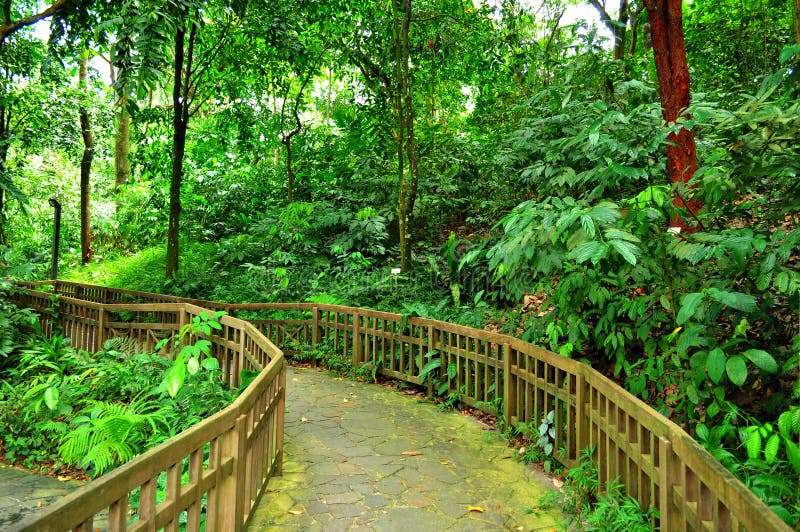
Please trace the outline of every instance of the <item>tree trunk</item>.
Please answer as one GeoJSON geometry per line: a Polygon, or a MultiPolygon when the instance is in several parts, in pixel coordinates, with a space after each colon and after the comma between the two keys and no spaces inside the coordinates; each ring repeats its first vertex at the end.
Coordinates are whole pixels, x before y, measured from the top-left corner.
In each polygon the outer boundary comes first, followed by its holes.
{"type": "Polygon", "coordinates": [[[410,63],[409,40],[411,17],[411,0],[392,0],[394,23],[397,89],[395,95],[395,105],[396,111],[399,191],[398,206],[398,218],[401,261],[401,268],[407,272],[411,266],[411,230],[413,226],[413,213],[419,181],[418,163],[415,150],[413,100],[410,84],[410,63]],[[409,164],[406,171],[405,158],[409,164]]]}
{"type": "Polygon", "coordinates": [[[130,128],[131,118],[127,109],[128,101],[128,97],[127,92],[123,92],[118,104],[116,116],[115,157],[114,155],[115,167],[115,193],[118,193],[121,186],[129,182],[131,170],[129,154],[130,154],[130,128]]]}
{"type": "Polygon", "coordinates": [[[629,18],[628,7],[628,0],[621,0],[620,2],[618,18],[615,22],[605,9],[605,2],[602,3],[598,0],[590,0],[591,5],[597,10],[601,20],[612,33],[614,40],[613,59],[618,60],[623,58],[625,54],[625,46],[627,35],[627,23],[629,18]]]}
{"type": "Polygon", "coordinates": [[[795,37],[796,43],[800,43],[800,0],[794,0],[794,15],[795,37]]]}
{"type": "MultiPolygon", "coordinates": [[[[6,174],[7,168],[7,157],[9,149],[10,134],[9,130],[10,126],[10,111],[4,106],[0,106],[0,177],[8,179],[6,174]]],[[[5,212],[6,206],[6,197],[4,188],[0,187],[0,245],[7,245],[8,241],[5,227],[6,223],[6,216],[5,212]]]]}
{"type": "MultiPolygon", "coordinates": [[[[88,111],[83,104],[79,108],[79,117],[82,136],[84,144],[84,148],[80,166],[80,203],[81,245],[81,261],[83,265],[92,262],[90,222],[90,178],[94,147],[88,111]]],[[[87,85],[88,71],[88,50],[84,49],[81,53],[79,68],[79,86],[82,98],[88,99],[88,89],[87,85]]]]}
{"type": "MultiPolygon", "coordinates": [[[[662,115],[668,124],[674,123],[688,107],[690,103],[690,78],[686,58],[682,22],[682,9],[681,0],[644,0],[650,22],[655,62],[659,83],[659,90],[662,107],[662,115]]],[[[682,127],[677,133],[671,133],[668,138],[670,143],[667,148],[667,168],[671,183],[688,183],[697,169],[696,147],[693,132],[682,127]]],[[[699,201],[685,198],[691,190],[676,188],[673,202],[676,207],[686,209],[690,216],[694,216],[701,206],[699,201]]],[[[676,215],[670,224],[683,230],[695,231],[695,227],[689,227],[680,215],[676,215]]]]}
{"type": "Polygon", "coordinates": [[[172,171],[170,186],[170,197],[166,265],[166,278],[172,278],[179,267],[179,237],[181,206],[180,194],[189,114],[188,109],[188,83],[191,73],[191,63],[192,47],[194,39],[194,25],[190,33],[188,57],[185,62],[185,55],[184,48],[186,37],[183,21],[179,21],[176,31],[174,58],[173,113],[173,138],[172,171]],[[188,63],[184,70],[184,62],[188,63]]]}

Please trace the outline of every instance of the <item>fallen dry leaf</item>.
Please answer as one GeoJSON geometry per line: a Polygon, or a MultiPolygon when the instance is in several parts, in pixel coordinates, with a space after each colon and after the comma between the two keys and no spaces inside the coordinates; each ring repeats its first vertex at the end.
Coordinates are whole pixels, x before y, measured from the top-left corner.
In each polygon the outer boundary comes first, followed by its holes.
{"type": "Polygon", "coordinates": [[[446,459],[442,458],[440,458],[439,461],[439,463],[443,465],[447,465],[449,463],[446,459]]]}
{"type": "Polygon", "coordinates": [[[554,478],[552,479],[553,483],[554,487],[555,487],[558,489],[562,488],[564,484],[564,482],[563,481],[556,478],[554,478]]]}
{"type": "Polygon", "coordinates": [[[407,456],[420,456],[424,454],[421,451],[413,450],[410,451],[403,451],[400,455],[407,456]]]}
{"type": "Polygon", "coordinates": [[[468,506],[468,512],[473,512],[484,513],[485,511],[482,507],[474,506],[470,506],[472,505],[468,506]]]}
{"type": "Polygon", "coordinates": [[[304,423],[308,422],[308,419],[305,417],[301,417],[300,421],[304,423]]]}
{"type": "Polygon", "coordinates": [[[349,403],[349,401],[346,397],[344,400],[343,398],[343,403],[349,403]]]}
{"type": "Polygon", "coordinates": [[[42,507],[43,505],[42,501],[40,501],[37,503],[37,507],[42,507]]]}
{"type": "Polygon", "coordinates": [[[303,512],[300,510],[289,510],[288,513],[294,515],[301,515],[303,512]]]}

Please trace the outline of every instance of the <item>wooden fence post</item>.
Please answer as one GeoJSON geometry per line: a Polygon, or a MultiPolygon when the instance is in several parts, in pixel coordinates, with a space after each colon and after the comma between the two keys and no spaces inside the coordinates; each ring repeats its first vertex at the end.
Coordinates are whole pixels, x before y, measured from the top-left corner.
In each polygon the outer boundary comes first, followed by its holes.
{"type": "Polygon", "coordinates": [[[354,368],[358,367],[361,356],[362,343],[361,338],[361,316],[357,312],[353,314],[353,350],[351,366],[354,368]]]}
{"type": "MultiPolygon", "coordinates": [[[[428,324],[428,353],[432,353],[435,349],[435,330],[436,330],[432,324],[428,324]]],[[[429,377],[427,380],[427,393],[429,397],[433,397],[433,379],[429,377]]],[[[444,365],[441,353],[438,353],[440,361],[440,371],[442,375],[447,375],[447,369],[444,365]]],[[[426,359],[423,357],[423,361],[426,359]]],[[[420,371],[423,368],[419,368],[420,371]]]]}
{"type": "Polygon", "coordinates": [[[312,348],[316,349],[319,338],[319,308],[315,305],[312,309],[312,327],[311,336],[312,348]]]}
{"type": "Polygon", "coordinates": [[[511,402],[512,401],[511,394],[512,390],[511,381],[512,377],[511,368],[511,346],[506,342],[503,346],[503,414],[505,419],[505,423],[510,426],[512,421],[511,418],[512,413],[511,402]]]}
{"type": "Polygon", "coordinates": [[[223,437],[222,448],[222,459],[223,463],[227,458],[233,458],[233,466],[230,475],[223,477],[217,488],[218,492],[216,513],[218,518],[218,526],[214,527],[213,523],[209,525],[209,529],[223,530],[237,532],[242,529],[245,498],[246,452],[246,415],[240,415],[236,419],[234,424],[223,437]]]}
{"type": "Polygon", "coordinates": [[[575,451],[576,455],[573,457],[576,461],[580,458],[582,450],[588,445],[587,438],[587,434],[589,421],[586,406],[586,385],[585,376],[581,373],[576,374],[576,382],[575,399],[576,403],[575,410],[576,425],[575,432],[575,438],[576,444],[575,451]]]}
{"type": "Polygon", "coordinates": [[[95,347],[95,351],[103,349],[104,344],[106,340],[105,327],[106,317],[106,313],[104,307],[99,308],[98,323],[98,328],[96,336],[98,346],[97,344],[95,347]]]}
{"type": "Polygon", "coordinates": [[[283,367],[279,379],[279,392],[281,395],[276,411],[277,420],[276,421],[276,428],[277,432],[276,439],[276,459],[277,461],[275,474],[281,476],[283,472],[283,450],[284,428],[284,417],[286,397],[286,375],[288,364],[284,358],[283,367]]]}
{"type": "Polygon", "coordinates": [[[658,506],[660,522],[660,530],[667,532],[674,530],[678,530],[681,523],[677,522],[675,509],[673,508],[672,485],[672,479],[674,475],[672,468],[672,455],[671,442],[663,437],[659,437],[659,497],[658,506]]]}

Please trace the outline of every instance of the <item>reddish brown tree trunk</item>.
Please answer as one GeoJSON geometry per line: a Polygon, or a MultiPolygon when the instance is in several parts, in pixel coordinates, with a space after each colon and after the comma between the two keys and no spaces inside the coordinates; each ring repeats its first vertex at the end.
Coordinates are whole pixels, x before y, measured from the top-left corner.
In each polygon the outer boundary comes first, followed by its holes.
{"type": "MultiPolygon", "coordinates": [[[[690,104],[690,77],[686,59],[682,22],[682,0],[644,0],[650,21],[655,63],[659,82],[659,89],[663,117],[668,124],[675,122],[690,104]]],[[[667,168],[671,183],[688,183],[697,169],[696,146],[694,136],[690,130],[683,128],[676,133],[671,133],[668,138],[670,144],[667,148],[667,168]]],[[[694,216],[701,206],[700,201],[686,198],[688,191],[685,187],[682,192],[677,190],[673,202],[675,206],[689,211],[690,216],[694,216]]],[[[681,216],[677,215],[670,224],[692,232],[697,229],[693,226],[688,226],[681,216]]]]}

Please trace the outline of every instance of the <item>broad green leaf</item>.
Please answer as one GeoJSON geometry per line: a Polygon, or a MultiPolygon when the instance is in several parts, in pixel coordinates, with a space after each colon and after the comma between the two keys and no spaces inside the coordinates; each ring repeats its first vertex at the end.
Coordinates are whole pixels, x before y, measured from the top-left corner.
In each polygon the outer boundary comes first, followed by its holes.
{"type": "Polygon", "coordinates": [[[457,375],[458,370],[457,369],[457,364],[455,363],[449,363],[447,369],[447,374],[449,379],[455,379],[457,375]]]}
{"type": "Polygon", "coordinates": [[[722,291],[715,288],[710,288],[707,292],[707,294],[711,299],[729,307],[745,312],[752,312],[756,310],[757,306],[755,297],[748,294],[744,294],[739,292],[722,291]]]}
{"type": "Polygon", "coordinates": [[[204,358],[200,365],[207,370],[216,370],[220,368],[219,362],[216,358],[211,357],[204,358]]]}
{"type": "Polygon", "coordinates": [[[618,251],[625,261],[635,267],[637,260],[636,256],[640,249],[632,243],[620,240],[611,240],[609,244],[618,251]]]}
{"type": "Polygon", "coordinates": [[[44,401],[47,407],[51,410],[55,410],[58,405],[59,397],[59,392],[58,388],[50,386],[45,390],[44,395],[44,401]]]}
{"type": "Polygon", "coordinates": [[[212,345],[210,341],[203,339],[196,341],[195,346],[198,351],[205,354],[210,354],[210,349],[212,345]]]}
{"type": "Polygon", "coordinates": [[[792,435],[792,412],[788,411],[782,413],[779,417],[777,423],[780,433],[785,437],[791,439],[792,435]]]}
{"type": "Polygon", "coordinates": [[[768,439],[764,447],[765,461],[769,464],[773,463],[776,459],[780,445],[780,436],[777,434],[772,434],[768,439]]]}
{"type": "Polygon", "coordinates": [[[784,441],[787,457],[797,475],[800,475],[800,448],[792,441],[786,438],[784,441]]]}
{"type": "Polygon", "coordinates": [[[732,383],[737,386],[743,385],[747,377],[747,368],[745,358],[739,355],[728,358],[726,365],[726,371],[729,378],[732,383]]]}
{"type": "Polygon", "coordinates": [[[187,369],[190,375],[196,375],[200,368],[200,364],[197,357],[191,357],[187,362],[187,369]]]}
{"type": "Polygon", "coordinates": [[[580,245],[574,249],[568,254],[568,258],[572,259],[579,263],[583,263],[590,259],[594,265],[607,255],[607,245],[601,242],[591,241],[580,245]]]}
{"type": "Polygon", "coordinates": [[[182,386],[185,378],[186,368],[185,364],[177,362],[173,364],[167,371],[165,375],[165,384],[168,392],[171,397],[175,397],[182,386]]]}
{"type": "Polygon", "coordinates": [[[677,317],[677,324],[681,325],[694,316],[703,300],[704,297],[702,293],[688,293],[684,298],[677,317]]]}
{"type": "Polygon", "coordinates": [[[748,438],[746,442],[746,448],[747,454],[750,459],[759,459],[761,452],[762,438],[760,432],[757,430],[751,430],[749,433],[748,438]]]}
{"type": "Polygon", "coordinates": [[[756,349],[749,349],[742,353],[742,355],[751,361],[758,368],[771,373],[776,373],[778,369],[777,361],[768,353],[762,350],[756,349]]]}
{"type": "Polygon", "coordinates": [[[425,365],[420,372],[419,377],[421,383],[424,383],[428,374],[437,369],[441,368],[442,361],[439,357],[428,361],[425,365]]]}
{"type": "Polygon", "coordinates": [[[723,350],[719,348],[714,348],[708,355],[706,362],[709,377],[716,385],[720,382],[725,372],[726,366],[726,356],[723,350]]]}

